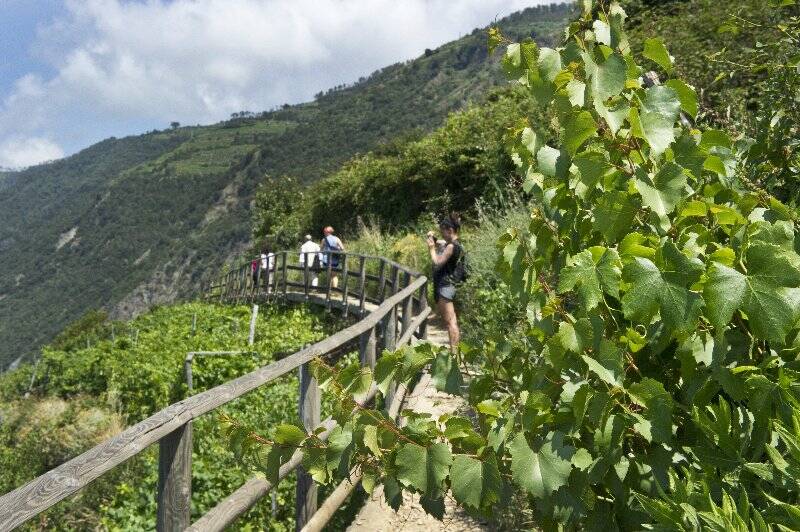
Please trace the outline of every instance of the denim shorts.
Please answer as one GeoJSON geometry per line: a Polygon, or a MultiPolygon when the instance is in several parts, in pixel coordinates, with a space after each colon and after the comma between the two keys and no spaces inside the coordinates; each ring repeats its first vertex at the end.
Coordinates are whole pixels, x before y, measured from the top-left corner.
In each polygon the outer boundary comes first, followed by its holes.
{"type": "Polygon", "coordinates": [[[441,297],[452,302],[455,298],[456,292],[456,288],[452,285],[444,285],[438,287],[435,294],[435,300],[438,301],[441,297]]]}

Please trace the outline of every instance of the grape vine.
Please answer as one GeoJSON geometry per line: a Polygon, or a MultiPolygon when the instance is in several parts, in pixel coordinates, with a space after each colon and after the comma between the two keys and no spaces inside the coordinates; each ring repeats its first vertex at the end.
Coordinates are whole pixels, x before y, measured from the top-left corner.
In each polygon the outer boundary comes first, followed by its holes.
{"type": "Polygon", "coordinates": [[[800,257],[797,253],[796,212],[746,181],[749,142],[716,130],[694,128],[690,119],[698,114],[697,90],[675,77],[673,58],[659,38],[646,40],[642,53],[634,53],[624,31],[625,13],[618,3],[582,1],[583,15],[567,28],[564,44],[559,49],[540,48],[531,40],[510,43],[496,28],[489,32],[489,49],[505,48],[502,64],[510,79],[555,116],[559,142],[547,145],[544,131],[552,125],[521,122],[508,133],[509,147],[534,203],[528,228],[510,228],[499,243],[500,269],[515,295],[527,306],[528,324],[515,339],[499,338],[479,346],[464,346],[459,359],[427,345],[384,354],[373,372],[354,366],[338,373],[320,362],[314,367],[318,380],[340,399],[337,433],[324,444],[300,430],[279,429],[280,445],[261,444],[240,430],[240,456],[269,471],[279,466],[289,447],[306,449],[306,468],[322,482],[361,468],[367,490],[382,480],[387,502],[397,509],[404,490],[419,493],[425,510],[441,518],[448,492],[468,511],[490,516],[512,490],[527,494],[536,524],[542,528],[767,530],[800,528],[800,334],[800,257]],[[428,363],[438,388],[465,395],[478,419],[450,414],[438,419],[405,411],[406,425],[399,427],[380,410],[357,405],[352,398],[376,383],[383,394],[390,379],[407,383],[428,363]],[[645,84],[645,67],[656,68],[660,83],[645,84]],[[465,384],[459,364],[474,369],[465,384]]]}

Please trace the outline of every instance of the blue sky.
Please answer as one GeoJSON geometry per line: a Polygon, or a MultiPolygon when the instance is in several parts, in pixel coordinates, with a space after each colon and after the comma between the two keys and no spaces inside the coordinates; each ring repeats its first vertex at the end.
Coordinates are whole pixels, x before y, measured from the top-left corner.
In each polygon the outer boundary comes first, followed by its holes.
{"type": "Polygon", "coordinates": [[[55,19],[64,14],[64,8],[62,2],[58,0],[1,0],[0,7],[0,46],[5,61],[0,62],[0,94],[5,95],[10,91],[15,80],[29,72],[36,71],[50,75],[55,71],[44,62],[36,58],[31,49],[35,42],[37,26],[43,22],[55,19]]]}
{"type": "Polygon", "coordinates": [[[123,136],[166,127],[173,119],[185,124],[214,123],[239,110],[262,111],[281,104],[309,101],[316,92],[356,79],[386,65],[418,56],[426,48],[433,48],[520,9],[551,0],[51,0],[0,0],[0,44],[4,61],[0,64],[0,167],[17,168],[68,155],[109,136],[123,136]]]}

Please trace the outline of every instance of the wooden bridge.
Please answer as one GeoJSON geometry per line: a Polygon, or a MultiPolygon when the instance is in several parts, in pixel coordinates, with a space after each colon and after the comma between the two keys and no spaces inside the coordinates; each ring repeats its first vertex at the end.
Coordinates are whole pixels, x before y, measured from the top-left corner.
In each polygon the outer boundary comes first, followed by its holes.
{"type": "MultiPolygon", "coordinates": [[[[274,254],[269,270],[252,271],[250,262],[233,269],[203,291],[206,300],[230,303],[297,301],[322,305],[358,320],[343,330],[271,364],[170,405],[117,435],[28,483],[0,497],[0,531],[11,530],[28,521],[157,442],[159,446],[157,505],[157,531],[195,530],[204,531],[223,530],[273,489],[272,483],[255,476],[196,521],[191,524],[192,421],[294,370],[300,371],[299,412],[306,429],[311,431],[322,425],[326,430],[319,436],[324,439],[336,425],[332,419],[320,421],[320,392],[309,370],[308,362],[358,341],[361,364],[374,367],[379,348],[393,350],[410,342],[414,336],[425,339],[429,313],[426,277],[386,258],[332,251],[321,253],[327,260],[322,272],[316,272],[293,251],[274,254]],[[319,273],[321,286],[312,287],[312,280],[319,273]],[[338,287],[333,286],[333,277],[338,277],[338,287]],[[332,265],[338,258],[338,268],[332,265]]],[[[346,479],[318,509],[316,486],[301,466],[302,452],[298,451],[280,470],[280,480],[298,468],[296,530],[320,530],[346,498],[358,478],[346,479]]],[[[393,386],[384,401],[389,414],[396,418],[405,393],[403,387],[393,386]]],[[[375,387],[359,401],[365,403],[375,399],[375,387]]]]}

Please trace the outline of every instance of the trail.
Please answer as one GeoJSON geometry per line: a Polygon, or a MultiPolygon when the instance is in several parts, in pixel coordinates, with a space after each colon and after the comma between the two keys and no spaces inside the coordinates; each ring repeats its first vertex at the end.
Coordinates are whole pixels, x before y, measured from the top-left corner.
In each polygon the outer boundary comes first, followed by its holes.
{"type": "MultiPolygon", "coordinates": [[[[371,495],[348,528],[348,532],[400,532],[433,531],[464,532],[491,530],[486,524],[470,516],[459,508],[450,494],[445,496],[445,516],[441,522],[426,513],[419,503],[419,496],[405,493],[402,505],[396,513],[385,501],[383,485],[376,487],[371,495]]],[[[461,398],[437,391],[429,374],[426,370],[412,392],[406,398],[403,408],[430,413],[435,419],[445,413],[451,413],[466,410],[466,402],[461,398]]],[[[447,345],[448,337],[446,332],[437,321],[433,320],[428,323],[428,341],[438,345],[447,345]]]]}

